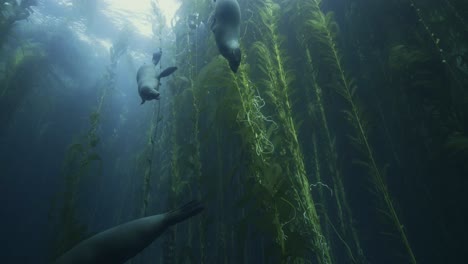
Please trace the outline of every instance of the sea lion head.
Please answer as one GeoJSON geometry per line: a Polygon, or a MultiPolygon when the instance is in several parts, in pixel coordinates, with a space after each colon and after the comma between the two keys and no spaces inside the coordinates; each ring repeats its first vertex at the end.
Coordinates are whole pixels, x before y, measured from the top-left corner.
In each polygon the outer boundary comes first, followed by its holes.
{"type": "Polygon", "coordinates": [[[146,101],[155,100],[159,100],[160,98],[160,93],[155,89],[149,86],[142,86],[139,90],[140,96],[142,100],[141,104],[142,104],[146,101]]]}
{"type": "Polygon", "coordinates": [[[139,87],[138,91],[140,95],[141,99],[141,104],[144,104],[146,100],[147,101],[155,100],[159,100],[160,94],[154,85],[150,84],[143,84],[143,85],[139,87]]]}
{"type": "Polygon", "coordinates": [[[238,41],[237,41],[232,40],[227,43],[227,45],[218,45],[219,50],[222,56],[228,60],[230,68],[234,73],[236,73],[240,64],[241,60],[241,52],[238,41]]]}
{"type": "Polygon", "coordinates": [[[240,64],[241,60],[241,52],[240,48],[236,48],[232,50],[231,49],[231,53],[229,59],[228,57],[229,65],[230,67],[233,72],[236,73],[240,64]]]}

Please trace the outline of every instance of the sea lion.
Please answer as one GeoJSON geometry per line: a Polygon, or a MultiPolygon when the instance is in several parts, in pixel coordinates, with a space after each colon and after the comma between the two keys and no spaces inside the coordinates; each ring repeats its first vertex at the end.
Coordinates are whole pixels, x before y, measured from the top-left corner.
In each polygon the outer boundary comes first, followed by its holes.
{"type": "Polygon", "coordinates": [[[153,54],[153,65],[144,65],[140,67],[137,73],[137,77],[138,91],[140,96],[142,100],[141,105],[146,101],[153,100],[160,100],[160,95],[158,89],[160,85],[160,79],[168,76],[176,71],[178,67],[169,67],[164,70],[158,75],[156,71],[156,66],[159,62],[163,53],[160,51],[153,54]]]}
{"type": "Polygon", "coordinates": [[[234,72],[236,73],[241,61],[241,53],[239,41],[240,33],[240,21],[241,17],[240,6],[236,0],[214,0],[215,5],[213,13],[210,18],[211,25],[211,29],[214,34],[216,43],[219,51],[222,56],[228,60],[230,68],[234,72]]]}
{"type": "Polygon", "coordinates": [[[160,50],[154,53],[153,54],[152,61],[155,66],[158,64],[162,56],[162,51],[160,48],[160,50]]]}
{"type": "Polygon", "coordinates": [[[83,241],[66,253],[57,259],[56,264],[67,264],[84,263],[89,264],[116,263],[123,263],[136,255],[154,241],[158,237],[169,227],[185,220],[199,213],[204,209],[200,202],[192,201],[172,211],[157,215],[141,218],[109,229],[95,235],[90,238],[83,241]]]}
{"type": "Polygon", "coordinates": [[[157,78],[157,75],[155,67],[151,65],[144,65],[139,68],[137,73],[137,77],[138,91],[140,96],[142,100],[141,105],[146,101],[153,100],[159,100],[160,96],[158,89],[160,84],[157,78]]]}

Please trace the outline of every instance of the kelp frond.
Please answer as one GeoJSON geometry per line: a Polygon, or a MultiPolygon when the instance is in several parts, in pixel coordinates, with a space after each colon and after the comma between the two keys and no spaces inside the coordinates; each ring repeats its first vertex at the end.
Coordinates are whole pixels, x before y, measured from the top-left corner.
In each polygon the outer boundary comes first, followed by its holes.
{"type": "Polygon", "coordinates": [[[337,93],[341,95],[348,104],[348,108],[344,110],[345,118],[354,130],[354,134],[350,136],[352,142],[363,154],[365,159],[359,163],[364,164],[370,175],[373,183],[384,203],[393,224],[399,234],[403,244],[408,254],[411,263],[417,263],[410,246],[405,232],[395,209],[384,179],[385,176],[382,168],[378,166],[375,158],[374,153],[368,138],[368,124],[364,116],[364,112],[358,101],[356,92],[357,87],[352,78],[348,77],[343,66],[342,59],[335,41],[336,37],[337,27],[333,19],[332,15],[323,13],[320,8],[320,1],[312,0],[308,0],[306,6],[306,17],[305,28],[315,33],[309,36],[324,49],[320,51],[319,56],[322,64],[328,66],[335,76],[335,81],[332,85],[337,93]]]}

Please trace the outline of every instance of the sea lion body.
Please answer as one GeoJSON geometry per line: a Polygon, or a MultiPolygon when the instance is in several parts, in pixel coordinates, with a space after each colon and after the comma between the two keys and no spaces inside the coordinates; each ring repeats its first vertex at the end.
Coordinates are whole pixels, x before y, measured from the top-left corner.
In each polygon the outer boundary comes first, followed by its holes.
{"type": "Polygon", "coordinates": [[[95,235],[90,238],[83,241],[59,258],[54,264],[95,264],[112,263],[116,264],[125,262],[136,255],[154,241],[158,237],[169,227],[187,219],[201,212],[203,208],[199,202],[193,201],[177,209],[166,213],[142,218],[111,228],[95,235]]]}
{"type": "Polygon", "coordinates": [[[227,59],[230,67],[233,72],[237,72],[241,59],[241,54],[239,41],[240,35],[240,21],[241,17],[240,6],[236,0],[216,0],[215,3],[214,11],[210,19],[211,21],[211,29],[214,34],[216,43],[219,51],[223,57],[227,59]]]}
{"type": "Polygon", "coordinates": [[[160,94],[158,91],[159,85],[158,75],[154,66],[152,65],[144,65],[139,68],[137,73],[137,77],[138,91],[140,96],[142,100],[141,105],[146,101],[153,100],[159,100],[160,94]]]}

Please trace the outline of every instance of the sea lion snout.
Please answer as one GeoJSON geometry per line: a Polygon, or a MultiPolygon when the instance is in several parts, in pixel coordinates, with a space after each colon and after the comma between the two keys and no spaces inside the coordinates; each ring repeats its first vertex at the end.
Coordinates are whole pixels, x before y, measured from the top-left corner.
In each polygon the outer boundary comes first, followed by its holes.
{"type": "Polygon", "coordinates": [[[149,100],[153,99],[158,100],[160,99],[160,94],[157,90],[153,89],[151,89],[151,93],[149,95],[150,99],[149,97],[149,100]]]}
{"type": "Polygon", "coordinates": [[[240,64],[241,60],[241,52],[240,48],[235,48],[237,49],[233,49],[230,53],[230,55],[228,59],[231,70],[235,73],[236,73],[240,64]]]}
{"type": "Polygon", "coordinates": [[[219,45],[219,49],[222,56],[227,59],[231,70],[236,73],[240,64],[241,60],[241,51],[239,47],[234,48],[226,47],[228,46],[219,45]]]}

